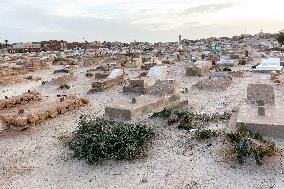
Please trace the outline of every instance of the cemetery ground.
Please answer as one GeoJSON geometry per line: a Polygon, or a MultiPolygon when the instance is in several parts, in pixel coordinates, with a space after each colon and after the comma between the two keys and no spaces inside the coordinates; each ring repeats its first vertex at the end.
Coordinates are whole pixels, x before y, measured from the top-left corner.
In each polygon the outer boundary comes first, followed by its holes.
{"type": "MultiPolygon", "coordinates": [[[[133,95],[122,94],[122,85],[118,84],[102,92],[88,94],[94,79],[85,75],[91,67],[81,67],[73,70],[74,79],[57,83],[41,83],[57,77],[62,76],[66,73],[53,74],[53,71],[60,68],[60,66],[52,66],[50,70],[43,70],[29,75],[40,76],[42,81],[30,81],[1,87],[0,99],[22,94],[30,90],[35,90],[43,96],[68,95],[74,95],[88,100],[89,104],[79,109],[68,112],[53,119],[49,119],[35,126],[21,132],[10,129],[1,132],[0,149],[0,188],[122,188],[238,188],[284,188],[284,160],[283,155],[284,143],[283,139],[275,138],[268,138],[274,141],[279,151],[277,155],[267,160],[260,166],[249,160],[243,165],[232,159],[225,156],[228,145],[222,138],[213,138],[201,141],[196,140],[193,133],[167,124],[166,120],[159,118],[150,118],[150,114],[132,120],[133,123],[142,123],[154,129],[155,135],[145,157],[131,161],[118,161],[112,160],[104,161],[98,164],[90,165],[84,161],[71,158],[71,153],[61,140],[63,136],[67,136],[77,129],[80,115],[103,116],[105,108],[109,104],[123,100],[131,100],[133,95]],[[70,89],[59,89],[61,85],[69,85],[70,89]]],[[[283,102],[283,86],[272,82],[269,74],[251,72],[250,65],[234,67],[232,71],[241,70],[248,70],[243,77],[234,77],[231,85],[226,89],[216,90],[199,90],[192,85],[208,77],[187,77],[185,71],[185,63],[170,64],[168,79],[175,79],[180,85],[181,99],[188,99],[189,104],[186,108],[195,113],[214,113],[233,112],[230,121],[214,123],[206,126],[203,129],[217,129],[229,132],[234,131],[238,108],[246,98],[247,84],[260,82],[274,85],[276,100],[283,102]]],[[[126,79],[137,77],[143,71],[135,68],[126,68],[126,79]]]]}

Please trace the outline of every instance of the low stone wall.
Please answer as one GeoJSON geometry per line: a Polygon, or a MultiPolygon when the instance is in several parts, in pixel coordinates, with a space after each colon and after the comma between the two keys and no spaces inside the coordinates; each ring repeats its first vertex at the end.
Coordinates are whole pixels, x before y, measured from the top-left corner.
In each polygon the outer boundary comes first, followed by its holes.
{"type": "Polygon", "coordinates": [[[32,101],[40,101],[42,99],[42,95],[41,97],[40,93],[34,92],[28,92],[21,95],[12,97],[0,100],[0,110],[7,109],[7,108],[11,108],[22,105],[26,104],[32,101]]]}
{"type": "Polygon", "coordinates": [[[1,115],[1,118],[8,127],[13,127],[20,130],[24,129],[30,126],[34,126],[36,124],[44,121],[50,118],[53,118],[61,114],[63,114],[69,111],[71,111],[87,104],[88,104],[88,101],[84,99],[73,97],[69,97],[65,99],[61,98],[53,102],[50,102],[40,106],[37,108],[35,108],[19,109],[19,112],[8,113],[3,115],[1,115]]]}

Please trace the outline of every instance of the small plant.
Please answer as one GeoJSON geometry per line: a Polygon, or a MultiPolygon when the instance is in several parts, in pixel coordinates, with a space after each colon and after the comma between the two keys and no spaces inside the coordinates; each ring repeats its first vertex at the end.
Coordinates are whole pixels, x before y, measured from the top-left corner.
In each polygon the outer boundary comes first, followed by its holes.
{"type": "Polygon", "coordinates": [[[162,118],[169,118],[171,115],[173,110],[171,109],[165,109],[160,112],[155,113],[150,117],[155,118],[157,117],[162,118]]]}
{"type": "Polygon", "coordinates": [[[79,129],[75,132],[73,134],[70,139],[66,142],[69,147],[74,153],[74,157],[85,160],[91,164],[99,162],[103,160],[109,159],[124,160],[132,160],[141,157],[146,151],[149,143],[154,135],[153,129],[141,124],[134,124],[114,121],[103,118],[88,119],[82,115],[79,124],[79,129]]]}
{"type": "Polygon", "coordinates": [[[210,139],[210,138],[218,136],[218,132],[217,131],[209,130],[197,130],[195,133],[195,137],[198,139],[202,140],[206,139],[210,139]]]}
{"type": "Polygon", "coordinates": [[[230,119],[232,115],[232,113],[227,112],[223,112],[225,113],[219,115],[219,119],[222,120],[230,120],[230,119]]]}
{"type": "Polygon", "coordinates": [[[84,75],[87,77],[93,77],[95,75],[92,73],[88,72],[84,75]]]}
{"type": "Polygon", "coordinates": [[[195,114],[189,111],[183,110],[175,110],[175,111],[171,109],[164,109],[163,111],[156,113],[152,114],[152,118],[157,117],[167,119],[168,125],[173,125],[177,123],[179,123],[178,128],[181,129],[189,130],[193,128],[199,128],[203,126],[207,125],[211,122],[216,122],[229,120],[231,116],[231,113],[227,112],[226,112],[222,114],[217,113],[213,114],[195,114]]]}
{"type": "Polygon", "coordinates": [[[265,140],[261,134],[257,133],[255,134],[248,129],[245,124],[241,124],[236,132],[237,133],[232,133],[226,134],[227,138],[232,144],[234,148],[234,152],[240,164],[244,164],[245,163],[247,158],[252,157],[255,159],[257,165],[262,165],[265,157],[269,157],[273,155],[277,152],[277,148],[276,148],[274,143],[268,140],[265,140]]]}
{"type": "Polygon", "coordinates": [[[59,88],[59,89],[63,90],[67,89],[66,90],[70,89],[70,86],[66,84],[62,84],[64,85],[60,85],[59,88]]]}
{"type": "Polygon", "coordinates": [[[180,123],[177,128],[180,129],[189,131],[189,130],[193,129],[192,125],[189,123],[180,123]]]}

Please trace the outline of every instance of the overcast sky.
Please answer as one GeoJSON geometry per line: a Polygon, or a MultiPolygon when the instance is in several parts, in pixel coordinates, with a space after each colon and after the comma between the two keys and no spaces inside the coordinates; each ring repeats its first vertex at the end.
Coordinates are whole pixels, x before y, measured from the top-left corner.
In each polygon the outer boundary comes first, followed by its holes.
{"type": "Polygon", "coordinates": [[[12,42],[27,41],[38,41],[50,39],[62,39],[70,41],[82,41],[84,36],[87,41],[99,40],[116,41],[123,41],[128,42],[133,40],[154,42],[163,41],[177,41],[180,33],[184,38],[193,39],[215,36],[217,37],[224,36],[232,36],[236,34],[247,33],[254,34],[260,32],[261,28],[265,32],[277,32],[284,28],[284,0],[0,0],[0,41],[7,39],[12,42]]]}

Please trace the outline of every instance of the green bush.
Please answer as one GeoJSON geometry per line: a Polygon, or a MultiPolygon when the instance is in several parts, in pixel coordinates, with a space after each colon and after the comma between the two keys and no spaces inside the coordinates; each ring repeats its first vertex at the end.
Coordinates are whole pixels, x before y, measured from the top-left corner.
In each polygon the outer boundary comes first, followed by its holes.
{"type": "Polygon", "coordinates": [[[74,153],[74,157],[85,160],[91,164],[107,159],[126,160],[132,160],[141,157],[145,152],[151,139],[153,138],[154,134],[153,129],[141,124],[134,124],[114,121],[103,118],[88,119],[85,117],[81,117],[79,124],[79,129],[73,134],[71,138],[67,143],[69,147],[74,153]]]}

